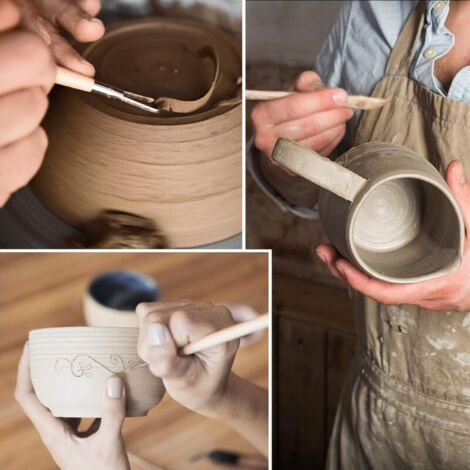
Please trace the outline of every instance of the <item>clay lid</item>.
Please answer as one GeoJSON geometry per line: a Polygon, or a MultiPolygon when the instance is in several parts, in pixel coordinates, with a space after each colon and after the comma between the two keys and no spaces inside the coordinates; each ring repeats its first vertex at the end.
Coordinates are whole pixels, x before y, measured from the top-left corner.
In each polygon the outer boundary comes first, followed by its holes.
{"type": "Polygon", "coordinates": [[[218,108],[213,106],[218,102],[232,98],[240,91],[237,81],[241,73],[241,62],[239,41],[225,32],[206,24],[187,20],[151,18],[123,22],[113,25],[102,39],[84,49],[83,54],[96,67],[96,80],[135,93],[156,98],[166,96],[184,100],[194,100],[204,95],[209,89],[214,76],[214,62],[206,58],[202,60],[198,52],[203,48],[209,46],[214,50],[220,61],[221,75],[209,105],[188,117],[165,112],[156,116],[113,100],[91,94],[82,96],[89,104],[108,114],[127,120],[159,124],[164,120],[166,124],[184,122],[202,119],[222,113],[231,107],[218,108]]]}

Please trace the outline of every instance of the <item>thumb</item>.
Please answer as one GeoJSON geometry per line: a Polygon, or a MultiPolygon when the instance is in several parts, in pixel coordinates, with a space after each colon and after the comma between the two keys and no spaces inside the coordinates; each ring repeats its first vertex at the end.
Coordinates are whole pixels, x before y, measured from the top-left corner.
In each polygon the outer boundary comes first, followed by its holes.
{"type": "Polygon", "coordinates": [[[459,205],[464,221],[467,233],[470,233],[470,185],[467,181],[463,164],[458,160],[454,160],[448,165],[446,173],[446,180],[459,205]]]}
{"type": "Polygon", "coordinates": [[[17,6],[13,0],[0,0],[0,33],[11,29],[18,25],[20,18],[20,12],[17,6]]]}
{"type": "Polygon", "coordinates": [[[187,357],[182,357],[178,355],[178,350],[174,340],[167,326],[160,323],[150,323],[147,334],[148,336],[149,351],[146,360],[149,364],[150,371],[155,375],[163,379],[175,379],[184,377],[191,366],[191,358],[187,357]]]}
{"type": "Polygon", "coordinates": [[[103,400],[101,424],[98,433],[114,440],[121,434],[122,425],[125,417],[126,401],[126,393],[123,381],[119,376],[112,376],[107,381],[103,400]]]}

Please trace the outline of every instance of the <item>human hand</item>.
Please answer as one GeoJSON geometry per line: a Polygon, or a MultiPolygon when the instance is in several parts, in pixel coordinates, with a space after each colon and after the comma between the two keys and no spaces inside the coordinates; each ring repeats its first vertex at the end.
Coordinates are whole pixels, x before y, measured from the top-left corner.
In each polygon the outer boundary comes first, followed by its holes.
{"type": "Polygon", "coordinates": [[[356,268],[346,260],[340,257],[336,250],[330,245],[318,245],[316,252],[318,256],[326,265],[333,276],[346,282],[356,291],[383,304],[407,304],[416,305],[424,309],[446,311],[470,311],[470,285],[468,281],[470,277],[470,185],[467,181],[462,163],[456,160],[447,165],[446,180],[458,203],[462,213],[466,229],[466,237],[462,264],[458,270],[446,275],[426,281],[407,285],[393,284],[371,278],[356,268]]]}
{"type": "Polygon", "coordinates": [[[321,82],[320,78],[314,71],[305,71],[298,76],[293,89],[300,93],[276,100],[258,103],[254,108],[251,115],[255,136],[255,145],[262,153],[260,161],[261,171],[279,193],[293,204],[307,206],[313,206],[318,198],[318,189],[311,183],[278,164],[270,157],[278,138],[283,137],[293,140],[325,156],[329,156],[345,135],[345,124],[353,115],[353,110],[345,106],[348,94],[341,88],[330,88],[316,89],[321,82]]]}
{"type": "Polygon", "coordinates": [[[112,377],[107,381],[106,392],[103,396],[102,420],[96,420],[88,431],[78,433],[79,419],[61,419],[53,417],[47,408],[42,405],[37,398],[31,381],[27,343],[26,344],[19,364],[15,397],[17,401],[36,428],[41,438],[57,465],[63,470],[80,470],[84,469],[105,470],[129,470],[130,467],[121,430],[125,415],[125,389],[120,377],[112,377]]]}
{"type": "Polygon", "coordinates": [[[155,375],[162,378],[167,391],[173,398],[184,406],[205,416],[219,418],[225,411],[225,402],[231,369],[239,343],[238,339],[206,349],[196,354],[186,357],[178,355],[178,349],[211,333],[234,324],[228,308],[204,302],[186,300],[177,302],[141,303],[136,310],[140,320],[140,331],[138,343],[138,352],[141,359],[149,363],[149,369],[155,375]]]}
{"type": "Polygon", "coordinates": [[[93,76],[95,72],[93,65],[84,59],[79,54],[60,33],[61,28],[65,30],[76,40],[83,43],[95,41],[102,37],[105,31],[103,23],[96,17],[101,7],[101,0],[18,0],[22,13],[23,24],[28,29],[37,33],[50,48],[57,63],[65,67],[86,75],[93,76]]]}
{"type": "Polygon", "coordinates": [[[54,84],[56,73],[56,67],[50,51],[35,34],[16,29],[20,20],[20,12],[13,0],[0,0],[0,167],[0,207],[4,205],[11,194],[21,187],[27,184],[40,167],[47,145],[47,137],[40,125],[48,106],[47,94],[54,84]]]}

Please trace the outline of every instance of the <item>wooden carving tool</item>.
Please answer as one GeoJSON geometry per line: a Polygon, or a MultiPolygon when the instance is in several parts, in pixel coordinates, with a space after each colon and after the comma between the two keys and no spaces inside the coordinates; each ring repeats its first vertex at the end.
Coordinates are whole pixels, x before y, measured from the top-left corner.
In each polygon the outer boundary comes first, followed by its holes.
{"type": "Polygon", "coordinates": [[[83,91],[102,95],[112,99],[116,99],[129,105],[155,114],[164,111],[179,113],[191,113],[207,105],[212,97],[219,80],[221,72],[220,61],[218,56],[212,47],[203,47],[196,53],[201,60],[208,59],[213,63],[214,69],[213,77],[208,90],[202,97],[194,100],[184,100],[168,97],[161,97],[155,98],[141,95],[120,89],[98,82],[93,78],[59,66],[57,68],[56,84],[83,91]]]}
{"type": "MultiPolygon", "coordinates": [[[[347,102],[345,106],[355,109],[368,110],[376,109],[384,106],[388,101],[388,99],[384,99],[364,96],[356,95],[348,96],[347,102]]],[[[250,90],[246,90],[245,94],[246,100],[259,100],[257,101],[273,100],[286,97],[300,92],[284,91],[272,91],[250,90]]],[[[320,89],[325,87],[322,85],[315,88],[320,89]]]]}
{"type": "MultiPolygon", "coordinates": [[[[212,333],[204,337],[185,346],[179,350],[179,354],[183,356],[191,355],[211,347],[240,338],[264,329],[269,327],[269,314],[267,313],[248,321],[239,323],[212,333]]],[[[135,369],[149,365],[147,363],[143,363],[133,368],[135,369]]]]}
{"type": "Polygon", "coordinates": [[[153,113],[159,113],[160,110],[147,104],[154,101],[154,98],[145,97],[128,92],[119,90],[104,84],[97,82],[94,78],[86,76],[74,71],[58,66],[57,69],[56,84],[83,91],[98,94],[121,101],[137,108],[153,113]]]}

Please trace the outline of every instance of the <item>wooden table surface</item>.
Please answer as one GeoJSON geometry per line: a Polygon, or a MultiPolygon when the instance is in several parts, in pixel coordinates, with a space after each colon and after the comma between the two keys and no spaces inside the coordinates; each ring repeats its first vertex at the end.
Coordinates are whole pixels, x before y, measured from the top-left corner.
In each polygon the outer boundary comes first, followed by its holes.
{"type": "MultiPolygon", "coordinates": [[[[56,468],[34,428],[16,403],[13,396],[18,360],[29,330],[36,328],[84,324],[81,299],[90,278],[103,271],[114,269],[133,269],[153,276],[161,286],[163,300],[186,298],[212,301],[218,303],[244,303],[263,313],[268,311],[268,256],[264,253],[37,253],[0,253],[0,470],[42,470],[56,468]]],[[[124,433],[128,450],[169,470],[222,468],[203,459],[192,463],[191,458],[198,454],[221,448],[252,454],[256,452],[250,444],[222,423],[204,418],[183,408],[168,396],[145,417],[125,420],[124,433]]],[[[266,332],[261,340],[240,350],[234,366],[236,372],[246,379],[266,387],[268,383],[268,336],[266,332]]]]}

